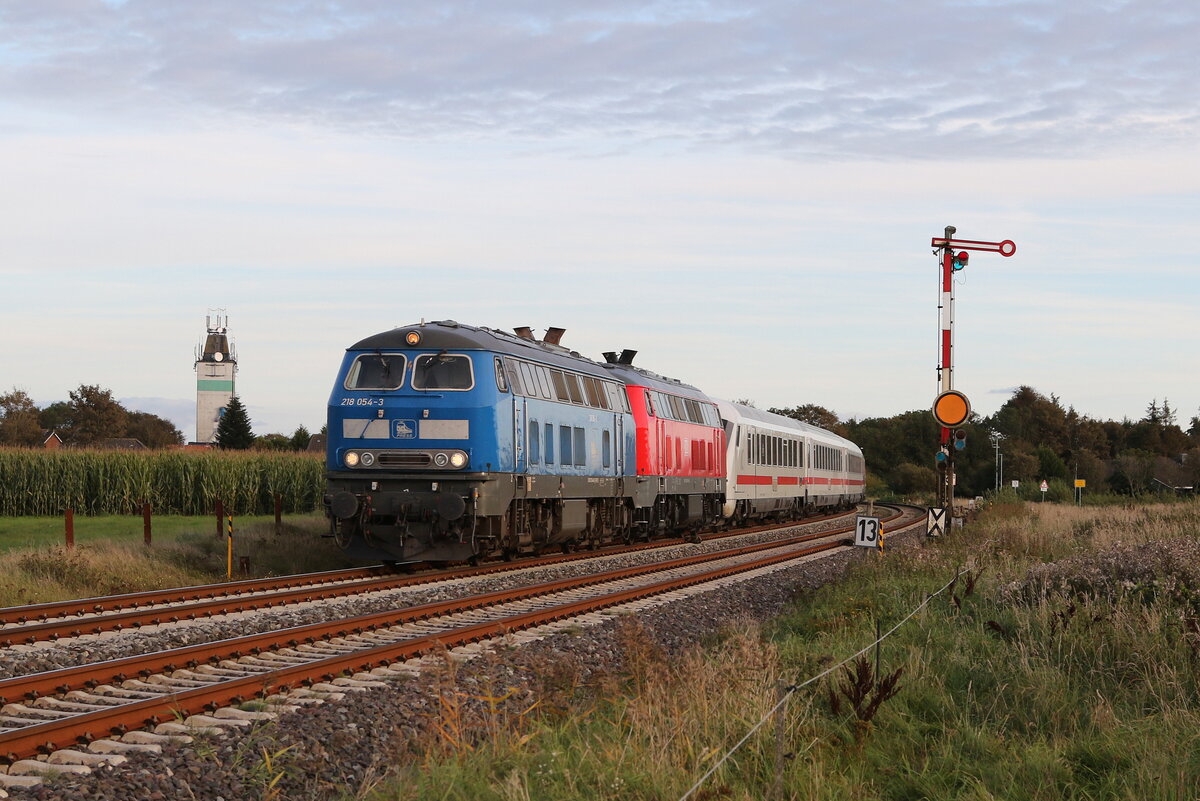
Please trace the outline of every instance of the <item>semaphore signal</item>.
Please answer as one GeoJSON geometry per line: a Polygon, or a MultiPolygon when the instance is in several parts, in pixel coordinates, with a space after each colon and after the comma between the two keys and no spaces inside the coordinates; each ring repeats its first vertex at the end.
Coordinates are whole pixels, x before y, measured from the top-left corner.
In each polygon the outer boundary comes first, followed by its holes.
{"type": "Polygon", "coordinates": [[[957,427],[967,422],[970,412],[970,404],[966,395],[953,389],[953,275],[967,266],[969,259],[969,251],[998,253],[1007,258],[1016,253],[1016,244],[1008,239],[998,242],[953,239],[956,227],[947,226],[943,237],[932,237],[931,244],[941,261],[941,289],[939,297],[940,332],[938,375],[939,393],[935,399],[932,411],[941,427],[940,445],[934,460],[941,471],[939,486],[939,506],[952,509],[955,480],[954,473],[954,451],[965,448],[965,431],[957,427]]]}

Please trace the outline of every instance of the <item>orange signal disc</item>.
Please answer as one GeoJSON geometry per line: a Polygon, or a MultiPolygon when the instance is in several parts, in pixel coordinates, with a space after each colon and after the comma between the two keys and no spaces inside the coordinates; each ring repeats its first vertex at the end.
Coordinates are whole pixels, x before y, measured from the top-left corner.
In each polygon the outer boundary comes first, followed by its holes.
{"type": "Polygon", "coordinates": [[[942,426],[949,428],[956,427],[966,422],[970,414],[970,405],[968,399],[960,392],[953,390],[949,390],[938,395],[934,402],[932,411],[935,418],[942,426]]]}

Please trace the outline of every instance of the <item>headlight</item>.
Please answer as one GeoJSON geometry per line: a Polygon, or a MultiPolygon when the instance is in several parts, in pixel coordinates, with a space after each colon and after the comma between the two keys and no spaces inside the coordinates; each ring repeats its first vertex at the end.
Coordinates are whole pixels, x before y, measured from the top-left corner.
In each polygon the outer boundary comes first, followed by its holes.
{"type": "Polygon", "coordinates": [[[455,468],[461,468],[467,463],[467,455],[459,450],[450,455],[450,465],[455,468]]]}
{"type": "Polygon", "coordinates": [[[436,453],[433,457],[433,462],[436,467],[445,467],[449,461],[449,457],[444,453],[436,453]]]}
{"type": "Polygon", "coordinates": [[[361,456],[361,465],[364,467],[371,467],[375,462],[375,455],[368,452],[364,452],[361,456]]]}
{"type": "Polygon", "coordinates": [[[344,459],[345,465],[352,468],[357,466],[359,463],[359,456],[357,452],[352,451],[345,453],[344,459]]]}

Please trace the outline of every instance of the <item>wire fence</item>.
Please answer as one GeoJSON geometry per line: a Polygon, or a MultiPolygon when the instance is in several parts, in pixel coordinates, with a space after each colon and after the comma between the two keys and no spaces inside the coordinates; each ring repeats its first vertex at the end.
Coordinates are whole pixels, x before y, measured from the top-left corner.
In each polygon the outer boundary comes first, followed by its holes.
{"type": "Polygon", "coordinates": [[[796,692],[817,682],[839,669],[862,656],[892,635],[924,608],[936,597],[951,588],[965,572],[960,569],[953,578],[940,588],[926,596],[924,600],[889,630],[861,649],[821,672],[799,683],[785,686],[778,702],[763,715],[761,719],[680,797],[679,801],[686,801],[713,775],[779,711],[783,708],[796,692]]]}

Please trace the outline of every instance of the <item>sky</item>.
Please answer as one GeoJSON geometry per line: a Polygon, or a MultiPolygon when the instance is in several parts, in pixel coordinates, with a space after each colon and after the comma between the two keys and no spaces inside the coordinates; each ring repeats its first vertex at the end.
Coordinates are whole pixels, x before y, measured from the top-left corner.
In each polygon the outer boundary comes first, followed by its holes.
{"type": "Polygon", "coordinates": [[[0,393],[17,387],[47,405],[84,383],[108,388],[129,407],[164,415],[194,438],[195,354],[210,309],[224,308],[239,357],[238,390],[258,434],[320,428],[343,350],[365,336],[425,319],[495,327],[567,328],[563,344],[597,360],[605,350],[637,349],[636,364],[761,408],[817,403],[851,419],[929,408],[937,392],[939,267],[929,242],[951,224],[962,239],[1016,242],[1013,258],[977,252],[956,279],[954,384],[981,414],[993,414],[1019,385],[1029,385],[1096,419],[1140,418],[1152,400],[1168,399],[1184,424],[1199,409],[1200,292],[1200,6],[1188,0],[1077,3],[997,0],[622,2],[215,0],[187,3],[140,0],[0,0],[0,284],[3,288],[0,393]]]}

